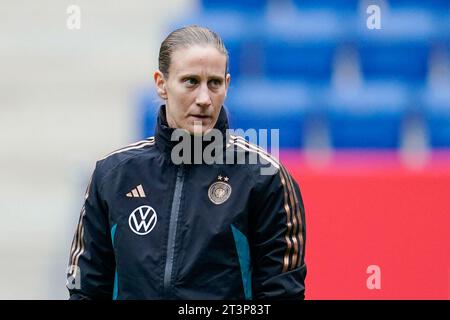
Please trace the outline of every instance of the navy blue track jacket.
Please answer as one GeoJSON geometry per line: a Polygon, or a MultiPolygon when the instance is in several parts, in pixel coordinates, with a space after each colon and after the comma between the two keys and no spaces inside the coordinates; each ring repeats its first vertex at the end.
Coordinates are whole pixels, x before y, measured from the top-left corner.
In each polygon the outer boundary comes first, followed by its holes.
{"type": "Polygon", "coordinates": [[[161,106],[155,136],[130,145],[111,153],[97,162],[88,187],[70,252],[67,286],[71,299],[304,299],[306,268],[305,261],[305,210],[298,185],[282,165],[264,150],[239,137],[225,134],[228,124],[227,114],[223,106],[215,128],[224,133],[224,150],[246,159],[252,154],[257,156],[258,163],[212,164],[173,164],[170,153],[177,142],[170,139],[174,129],[168,127],[165,115],[165,106],[161,106]],[[260,169],[268,164],[276,168],[276,174],[262,175],[260,169]]]}

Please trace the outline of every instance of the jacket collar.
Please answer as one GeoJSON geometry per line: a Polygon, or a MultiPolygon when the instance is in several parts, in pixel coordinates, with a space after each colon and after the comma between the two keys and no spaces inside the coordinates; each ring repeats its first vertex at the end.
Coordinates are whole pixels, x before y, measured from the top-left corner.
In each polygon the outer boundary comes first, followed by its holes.
{"type": "MultiPolygon", "coordinates": [[[[178,141],[171,141],[172,134],[176,129],[169,127],[166,117],[166,105],[161,105],[159,111],[155,133],[155,138],[157,147],[159,148],[161,152],[171,153],[172,149],[175,145],[179,143],[178,141]]],[[[222,106],[216,123],[214,128],[220,130],[222,134],[223,140],[222,142],[225,149],[228,141],[227,136],[227,130],[229,127],[228,117],[227,112],[223,106],[222,106]]],[[[211,142],[205,140],[202,144],[202,151],[211,142]]],[[[198,138],[191,135],[191,145],[193,145],[193,140],[198,138]]]]}

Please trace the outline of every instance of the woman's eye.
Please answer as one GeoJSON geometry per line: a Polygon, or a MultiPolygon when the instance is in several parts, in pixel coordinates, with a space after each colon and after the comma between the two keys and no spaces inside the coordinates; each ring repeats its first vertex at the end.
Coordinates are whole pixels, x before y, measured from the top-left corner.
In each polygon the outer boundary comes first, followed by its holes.
{"type": "Polygon", "coordinates": [[[197,84],[199,82],[194,78],[188,78],[183,81],[189,86],[193,86],[197,84]]]}
{"type": "Polygon", "coordinates": [[[219,88],[221,86],[222,82],[219,80],[212,80],[211,79],[210,84],[213,88],[219,88]]]}

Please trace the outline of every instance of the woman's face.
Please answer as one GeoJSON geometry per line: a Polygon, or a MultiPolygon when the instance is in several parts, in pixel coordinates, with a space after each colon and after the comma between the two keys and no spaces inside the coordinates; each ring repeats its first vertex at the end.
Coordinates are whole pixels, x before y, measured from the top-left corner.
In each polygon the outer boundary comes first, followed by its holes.
{"type": "Polygon", "coordinates": [[[165,79],[160,71],[155,71],[154,78],[158,92],[161,98],[165,100],[166,104],[166,115],[169,126],[173,128],[182,128],[187,130],[191,133],[200,134],[204,134],[214,127],[217,120],[226,95],[230,79],[230,75],[226,73],[226,56],[212,46],[190,46],[192,47],[178,49],[172,53],[168,79],[165,79]],[[194,123],[196,126],[194,131],[194,123]]]}

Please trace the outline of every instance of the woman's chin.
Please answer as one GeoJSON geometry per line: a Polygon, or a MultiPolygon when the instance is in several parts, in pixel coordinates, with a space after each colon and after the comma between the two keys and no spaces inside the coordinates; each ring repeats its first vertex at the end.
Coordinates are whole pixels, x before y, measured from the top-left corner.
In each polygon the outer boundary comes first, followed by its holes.
{"type": "Polygon", "coordinates": [[[190,127],[186,128],[192,135],[203,135],[210,131],[212,128],[210,121],[209,120],[207,121],[198,121],[188,126],[190,127]]]}

